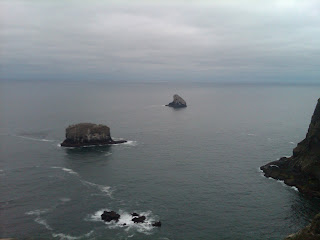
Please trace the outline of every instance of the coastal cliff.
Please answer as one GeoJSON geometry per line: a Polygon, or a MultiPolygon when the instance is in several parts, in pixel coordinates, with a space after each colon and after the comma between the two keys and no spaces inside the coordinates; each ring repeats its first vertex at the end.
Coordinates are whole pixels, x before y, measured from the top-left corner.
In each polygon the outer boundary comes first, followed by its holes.
{"type": "Polygon", "coordinates": [[[61,146],[66,147],[77,147],[95,145],[105,145],[122,143],[127,142],[124,140],[116,141],[112,139],[110,133],[110,129],[108,126],[99,124],[87,123],[78,123],[80,124],[71,125],[67,128],[66,129],[66,138],[61,145],[61,146]]]}
{"type": "MultiPolygon", "coordinates": [[[[297,147],[293,149],[293,154],[290,158],[285,157],[265,165],[260,168],[264,173],[265,176],[284,181],[285,184],[297,187],[300,192],[311,197],[320,197],[320,99],[319,99],[312,117],[307,134],[305,139],[298,143],[297,147]]],[[[310,225],[304,228],[297,233],[290,235],[283,240],[320,240],[320,214],[315,216],[310,225]]]]}
{"type": "Polygon", "coordinates": [[[175,108],[182,108],[187,107],[186,101],[178,95],[176,93],[173,97],[173,101],[166,105],[167,106],[175,108]]]}
{"type": "Polygon", "coordinates": [[[301,141],[293,151],[293,155],[290,157],[284,157],[278,160],[265,165],[260,168],[264,173],[265,176],[284,181],[285,184],[297,187],[300,192],[309,196],[320,197],[320,99],[319,99],[310,123],[307,134],[305,139],[301,141]]]}

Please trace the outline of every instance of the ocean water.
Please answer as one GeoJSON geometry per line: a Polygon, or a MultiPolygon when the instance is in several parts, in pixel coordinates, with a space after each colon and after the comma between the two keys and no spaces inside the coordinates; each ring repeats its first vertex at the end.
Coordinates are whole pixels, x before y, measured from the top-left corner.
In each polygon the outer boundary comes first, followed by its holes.
{"type": "Polygon", "coordinates": [[[304,138],[320,91],[320,86],[256,85],[193,83],[126,83],[86,82],[20,81],[22,82],[0,82],[0,237],[13,237],[19,239],[155,239],[163,240],[194,239],[240,240],[245,239],[279,239],[305,226],[314,215],[320,211],[319,200],[306,198],[294,189],[274,180],[263,177],[258,167],[280,157],[290,155],[296,144],[304,138]],[[73,148],[63,148],[58,145],[64,140],[65,127],[77,122],[92,122],[109,125],[113,138],[123,138],[129,140],[126,144],[102,147],[73,148]],[[165,106],[176,92],[187,100],[188,108],[176,110],[165,106]],[[114,210],[121,214],[120,222],[107,224],[99,219],[103,210],[114,210]],[[143,224],[132,224],[130,218],[131,211],[147,215],[147,222],[143,224]],[[150,222],[161,220],[162,228],[151,227],[150,222]]]}

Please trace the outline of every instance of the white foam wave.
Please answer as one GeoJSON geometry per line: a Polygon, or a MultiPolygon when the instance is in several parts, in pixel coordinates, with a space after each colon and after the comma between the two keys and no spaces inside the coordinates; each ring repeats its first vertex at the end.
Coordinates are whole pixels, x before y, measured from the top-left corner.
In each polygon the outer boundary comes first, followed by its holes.
{"type": "Polygon", "coordinates": [[[53,230],[46,221],[47,220],[40,218],[42,217],[37,217],[34,221],[41,225],[45,226],[45,228],[49,230],[53,230]]]}
{"type": "Polygon", "coordinates": [[[136,141],[129,140],[126,142],[122,144],[124,145],[133,146],[137,146],[138,144],[138,142],[136,141]]]}
{"type": "Polygon", "coordinates": [[[70,173],[68,174],[79,175],[78,173],[71,169],[67,168],[53,166],[53,167],[50,168],[56,169],[60,169],[64,171],[70,173]]]}
{"type": "Polygon", "coordinates": [[[58,145],[57,143],[57,147],[61,147],[61,146],[60,142],[58,145]]]}
{"type": "Polygon", "coordinates": [[[63,202],[67,202],[71,201],[71,199],[66,197],[60,198],[60,201],[63,202]]]}
{"type": "Polygon", "coordinates": [[[275,167],[279,168],[279,166],[275,165],[268,165],[271,167],[275,167]]]}
{"type": "Polygon", "coordinates": [[[294,186],[290,186],[286,184],[285,183],[283,180],[275,180],[278,182],[283,186],[288,187],[298,192],[299,192],[298,188],[294,186]]]}
{"type": "Polygon", "coordinates": [[[31,211],[24,213],[27,215],[34,215],[38,216],[42,214],[46,213],[51,209],[38,209],[36,210],[31,211]]]}
{"type": "Polygon", "coordinates": [[[113,154],[111,152],[107,152],[104,156],[109,156],[113,154]]]}
{"type": "Polygon", "coordinates": [[[109,195],[107,196],[112,197],[112,190],[110,186],[106,186],[98,184],[83,180],[80,181],[86,186],[93,187],[97,189],[103,193],[109,195]]]}
{"type": "Polygon", "coordinates": [[[295,145],[295,143],[293,142],[289,142],[289,144],[295,145]]]}
{"type": "Polygon", "coordinates": [[[54,233],[51,235],[55,238],[59,238],[61,240],[73,240],[82,239],[86,239],[92,235],[94,231],[93,230],[91,231],[90,232],[80,236],[72,236],[67,234],[59,233],[54,233]]]}
{"type": "Polygon", "coordinates": [[[108,209],[102,209],[95,212],[95,213],[88,216],[85,220],[88,221],[98,222],[102,221],[101,219],[101,215],[102,215],[104,211],[111,211],[108,209]]]}
{"type": "Polygon", "coordinates": [[[287,186],[284,182],[283,180],[275,180],[278,182],[283,186],[287,186]]]}
{"type": "MultiPolygon", "coordinates": [[[[142,215],[146,217],[146,219],[144,223],[134,223],[132,220],[132,215],[129,213],[125,211],[121,210],[119,210],[120,218],[118,222],[113,221],[104,223],[111,229],[120,228],[124,228],[126,232],[127,231],[132,230],[149,235],[154,228],[152,224],[155,220],[155,219],[152,215],[152,211],[142,212],[138,214],[142,215]]],[[[101,209],[86,218],[85,220],[90,221],[97,222],[101,222],[101,215],[105,210],[107,211],[111,211],[107,209],[101,209]]]]}
{"type": "Polygon", "coordinates": [[[251,136],[256,136],[256,135],[252,133],[249,133],[246,135],[251,136]]]}
{"type": "Polygon", "coordinates": [[[71,174],[77,175],[79,174],[71,169],[66,168],[62,168],[62,170],[67,172],[71,174]]]}
{"type": "Polygon", "coordinates": [[[31,211],[24,213],[27,215],[33,215],[38,216],[33,220],[37,223],[41,225],[45,226],[45,228],[49,230],[53,230],[50,226],[46,221],[45,219],[41,218],[41,214],[47,213],[50,209],[39,209],[31,211]]]}
{"type": "Polygon", "coordinates": [[[55,142],[55,140],[47,139],[43,139],[30,137],[18,135],[14,135],[14,136],[25,139],[34,141],[49,142],[55,142]]]}

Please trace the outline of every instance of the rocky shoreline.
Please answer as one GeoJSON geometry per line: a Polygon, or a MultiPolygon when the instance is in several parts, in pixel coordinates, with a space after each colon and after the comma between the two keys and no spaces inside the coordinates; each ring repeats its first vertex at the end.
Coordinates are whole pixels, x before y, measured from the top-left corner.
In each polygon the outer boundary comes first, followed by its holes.
{"type": "Polygon", "coordinates": [[[319,99],[310,123],[307,135],[305,139],[299,143],[293,151],[293,155],[290,157],[284,157],[278,160],[265,165],[260,168],[266,177],[270,177],[279,180],[283,180],[285,184],[296,187],[303,194],[313,197],[320,197],[320,99],[319,99]]]}

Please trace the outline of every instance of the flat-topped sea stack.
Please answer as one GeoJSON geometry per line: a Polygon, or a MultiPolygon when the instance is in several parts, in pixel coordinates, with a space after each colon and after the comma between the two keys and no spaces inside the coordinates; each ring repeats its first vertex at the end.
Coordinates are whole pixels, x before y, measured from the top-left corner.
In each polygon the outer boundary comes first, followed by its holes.
{"type": "Polygon", "coordinates": [[[166,105],[167,106],[175,108],[182,108],[187,107],[187,105],[184,99],[179,96],[180,95],[175,94],[173,97],[173,101],[166,105]]]}
{"type": "Polygon", "coordinates": [[[320,197],[320,98],[317,104],[305,139],[299,143],[296,148],[293,149],[293,155],[290,157],[284,157],[276,161],[267,164],[261,167],[261,169],[266,177],[270,177],[275,179],[282,180],[288,185],[297,187],[300,192],[309,196],[320,197]]]}
{"type": "Polygon", "coordinates": [[[110,128],[105,125],[89,123],[81,123],[77,124],[71,125],[66,129],[66,138],[60,146],[67,147],[80,147],[85,146],[104,145],[117,144],[126,142],[126,140],[122,140],[116,141],[111,138],[110,132],[110,128]]]}

